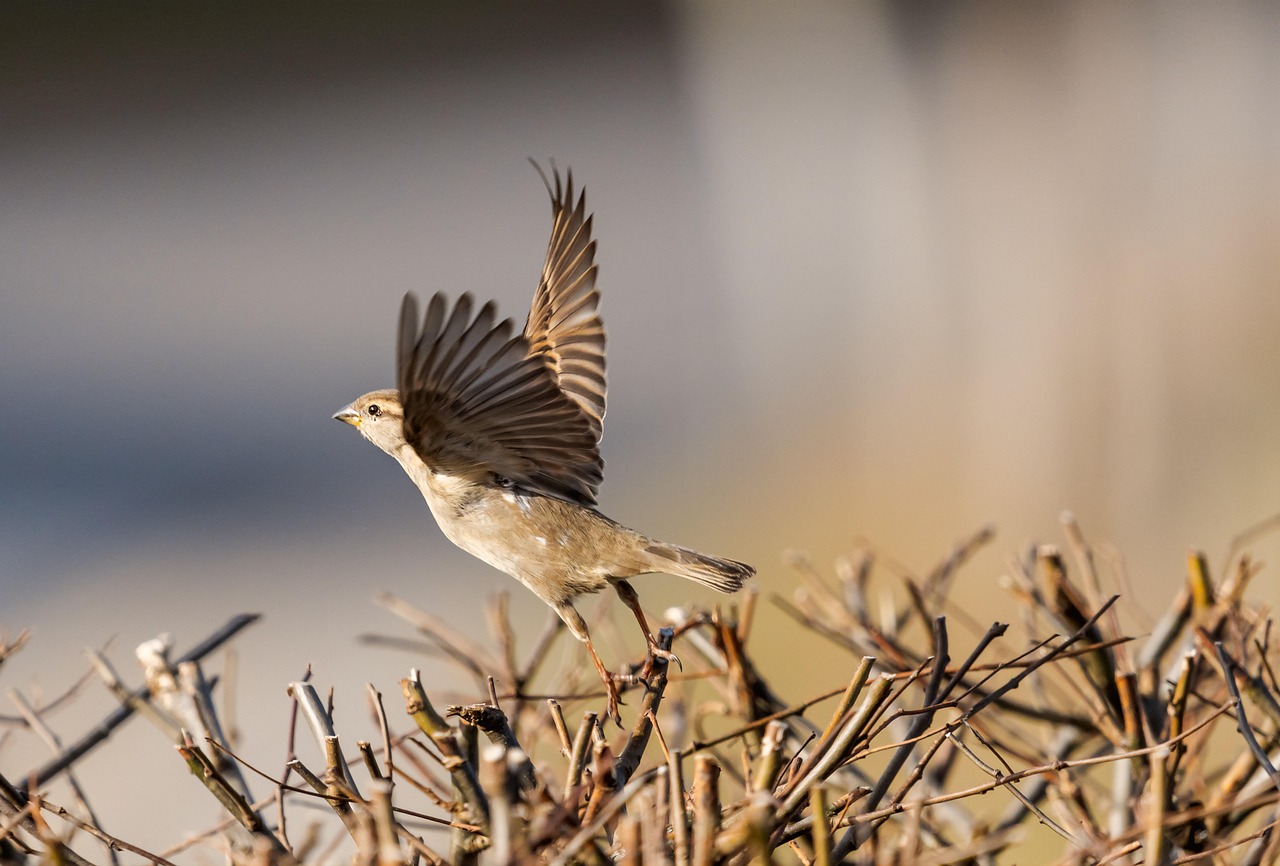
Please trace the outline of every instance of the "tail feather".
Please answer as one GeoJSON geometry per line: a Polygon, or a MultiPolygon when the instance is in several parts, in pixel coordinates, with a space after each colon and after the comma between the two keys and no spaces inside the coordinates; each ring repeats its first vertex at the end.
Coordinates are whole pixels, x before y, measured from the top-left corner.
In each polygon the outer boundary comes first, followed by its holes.
{"type": "Polygon", "coordinates": [[[653,541],[644,550],[653,556],[652,565],[655,570],[687,578],[724,593],[733,593],[741,589],[745,581],[756,573],[753,567],[742,562],[710,556],[684,547],[653,541]]]}

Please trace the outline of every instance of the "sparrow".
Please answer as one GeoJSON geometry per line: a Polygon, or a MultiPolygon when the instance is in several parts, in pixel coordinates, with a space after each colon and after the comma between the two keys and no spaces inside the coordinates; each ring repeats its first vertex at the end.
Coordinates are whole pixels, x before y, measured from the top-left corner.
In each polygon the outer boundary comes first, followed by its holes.
{"type": "Polygon", "coordinates": [[[656,658],[676,659],[657,645],[629,577],[658,572],[683,577],[724,593],[735,593],[755,571],[751,566],[654,539],[615,522],[595,508],[604,467],[599,450],[606,408],[605,333],[598,309],[596,247],[583,191],[575,197],[572,173],[563,180],[553,166],[554,185],[535,163],[551,198],[553,223],[544,265],[525,327],[517,333],[510,319],[499,320],[493,301],[478,307],[467,292],[450,305],[444,293],[434,293],[421,316],[415,295],[407,293],[400,310],[396,351],[396,389],[367,392],[332,417],[357,428],[363,437],[396,459],[421,492],[444,535],[463,550],[518,580],[557,612],[572,634],[585,645],[607,692],[609,716],[618,720],[618,681],[597,655],[586,622],[573,604],[578,597],[611,587],[635,616],[647,642],[643,680],[656,658]]]}

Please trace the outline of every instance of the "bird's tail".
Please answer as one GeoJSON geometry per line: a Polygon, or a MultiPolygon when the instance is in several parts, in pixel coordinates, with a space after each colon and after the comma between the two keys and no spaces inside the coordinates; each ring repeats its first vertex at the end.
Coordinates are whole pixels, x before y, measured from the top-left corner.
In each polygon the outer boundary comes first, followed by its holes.
{"type": "Polygon", "coordinates": [[[710,556],[684,547],[655,541],[649,543],[645,550],[651,557],[651,566],[654,570],[687,578],[724,593],[732,593],[741,589],[745,581],[756,573],[752,566],[737,561],[710,556]]]}

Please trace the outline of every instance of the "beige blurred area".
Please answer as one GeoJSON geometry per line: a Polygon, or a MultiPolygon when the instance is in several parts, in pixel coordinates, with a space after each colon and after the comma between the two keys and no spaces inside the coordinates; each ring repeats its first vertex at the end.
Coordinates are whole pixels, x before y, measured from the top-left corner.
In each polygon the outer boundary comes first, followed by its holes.
{"type": "MultiPolygon", "coordinates": [[[[403,292],[472,291],[522,322],[549,234],[549,205],[527,156],[572,169],[595,213],[611,373],[602,510],[642,531],[759,565],[761,632],[792,646],[794,626],[766,601],[794,587],[781,551],[802,548],[820,564],[865,543],[905,568],[923,572],[986,522],[999,534],[957,581],[962,603],[980,619],[999,614],[1005,562],[1032,541],[1060,541],[1059,514],[1069,508],[1118,572],[1134,622],[1160,612],[1194,544],[1219,563],[1233,536],[1280,510],[1280,4],[590,3],[367,7],[6,5],[0,15],[0,463],[0,627],[34,631],[29,645],[3,666],[1,685],[31,695],[57,695],[83,671],[82,645],[103,646],[134,683],[131,647],[166,630],[181,651],[241,610],[265,614],[241,645],[238,697],[246,753],[274,773],[283,763],[288,683],[312,664],[317,684],[334,687],[346,739],[375,736],[363,701],[366,680],[392,697],[410,664],[445,684],[462,685],[435,661],[358,643],[360,632],[409,633],[372,601],[387,589],[483,635],[486,598],[509,589],[520,639],[531,643],[548,614],[518,585],[446,544],[400,468],[329,417],[363,390],[391,385],[394,317],[403,292]]],[[[109,831],[158,850],[218,814],[176,758],[136,784],[137,799],[96,803],[109,831]]],[[[117,752],[167,748],[137,721],[83,767],[90,792],[120,782],[117,752]]],[[[94,682],[50,723],[70,742],[111,706],[94,682]]],[[[720,601],[669,577],[637,585],[649,608],[720,601]]],[[[0,765],[11,780],[44,759],[43,746],[16,730],[0,743],[0,765]]],[[[1253,584],[1261,597],[1277,597],[1270,567],[1253,584]]],[[[577,647],[561,644],[554,663],[581,663],[577,647]]],[[[1258,556],[1275,561],[1280,541],[1265,535],[1258,556]]],[[[812,670],[801,691],[836,674],[812,670]]]]}

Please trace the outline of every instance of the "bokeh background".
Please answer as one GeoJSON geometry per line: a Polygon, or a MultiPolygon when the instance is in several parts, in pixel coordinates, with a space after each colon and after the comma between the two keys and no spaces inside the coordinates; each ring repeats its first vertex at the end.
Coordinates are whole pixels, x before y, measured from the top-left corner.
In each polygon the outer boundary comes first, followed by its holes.
{"type": "MultiPolygon", "coordinates": [[[[395,701],[395,680],[420,659],[356,642],[361,631],[405,632],[371,598],[386,589],[482,633],[485,598],[508,588],[522,639],[531,641],[547,614],[530,594],[447,544],[399,467],[328,416],[362,391],[392,384],[393,325],[403,292],[472,291],[522,322],[549,234],[549,204],[527,156],[572,168],[595,212],[611,367],[603,510],[655,535],[757,563],[766,595],[793,585],[780,552],[801,547],[821,565],[865,539],[907,569],[926,570],[959,538],[992,521],[1000,534],[958,584],[975,612],[998,603],[1007,558],[1033,540],[1057,541],[1059,512],[1071,508],[1092,540],[1123,555],[1129,610],[1156,614],[1181,576],[1188,544],[1220,557],[1234,535],[1280,508],[1280,4],[609,3],[323,5],[3,4],[0,27],[0,627],[33,630],[32,643],[4,667],[4,684],[36,699],[61,691],[84,667],[79,647],[104,645],[129,677],[134,644],[168,630],[181,652],[236,611],[262,611],[266,620],[243,639],[239,692],[248,753],[276,770],[285,750],[286,684],[311,664],[357,735],[369,736],[362,683],[372,681],[395,701]]],[[[153,762],[127,801],[98,800],[108,830],[157,849],[217,814],[177,759],[153,762]]],[[[107,752],[156,749],[157,734],[136,722],[84,766],[91,792],[121,768],[107,752]]],[[[96,684],[52,722],[69,741],[110,705],[96,684]]],[[[640,587],[648,606],[716,601],[671,579],[653,578],[640,587]]],[[[12,777],[43,759],[40,744],[12,732],[0,754],[12,777]]],[[[766,603],[760,631],[792,647],[794,627],[766,603]]],[[[1263,571],[1255,590],[1275,598],[1275,571],[1263,571]]],[[[780,648],[774,672],[805,670],[780,648]]]]}

